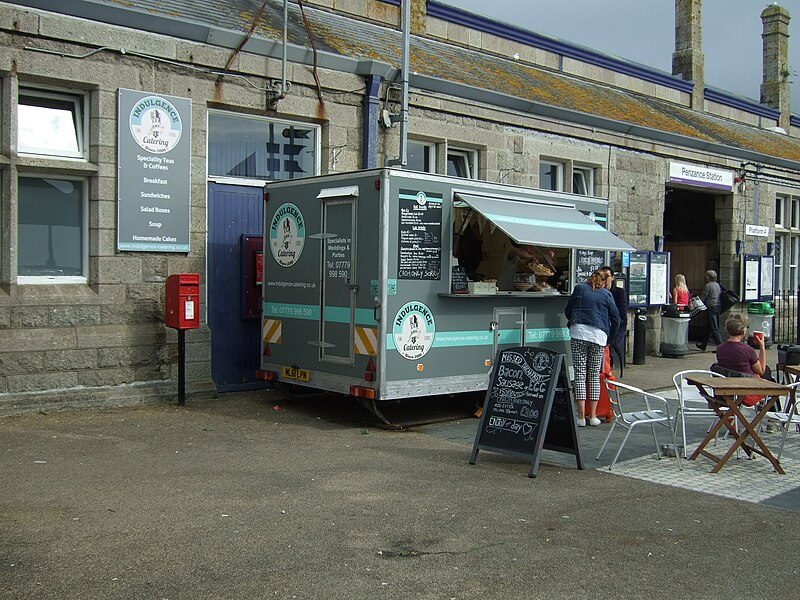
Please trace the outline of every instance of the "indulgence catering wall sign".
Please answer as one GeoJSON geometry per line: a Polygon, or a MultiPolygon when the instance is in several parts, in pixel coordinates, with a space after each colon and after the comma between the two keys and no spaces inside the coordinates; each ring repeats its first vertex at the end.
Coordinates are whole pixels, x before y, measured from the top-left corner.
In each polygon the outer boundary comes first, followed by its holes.
{"type": "Polygon", "coordinates": [[[191,126],[191,103],[189,99],[124,89],[120,89],[118,95],[118,210],[117,249],[123,251],[189,252],[190,244],[191,126]]]}

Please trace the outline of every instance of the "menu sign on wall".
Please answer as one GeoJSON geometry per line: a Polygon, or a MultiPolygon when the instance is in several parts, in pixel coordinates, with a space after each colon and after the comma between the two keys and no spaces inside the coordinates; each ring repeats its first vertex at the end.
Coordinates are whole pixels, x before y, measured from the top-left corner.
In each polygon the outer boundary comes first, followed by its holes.
{"type": "Polygon", "coordinates": [[[118,95],[118,209],[117,249],[126,251],[189,252],[190,245],[191,123],[191,101],[187,99],[120,88],[118,95]]]}
{"type": "Polygon", "coordinates": [[[401,189],[399,196],[399,208],[398,279],[439,280],[441,276],[442,230],[442,196],[401,189]]]}
{"type": "Polygon", "coordinates": [[[581,249],[577,249],[575,263],[576,267],[575,284],[581,283],[585,283],[588,278],[598,269],[606,264],[606,252],[601,250],[581,249]]]}

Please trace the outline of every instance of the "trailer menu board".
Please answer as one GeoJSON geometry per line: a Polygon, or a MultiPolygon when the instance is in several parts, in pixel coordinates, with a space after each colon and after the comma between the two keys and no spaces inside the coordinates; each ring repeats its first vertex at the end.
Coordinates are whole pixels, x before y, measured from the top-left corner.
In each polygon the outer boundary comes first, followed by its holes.
{"type": "Polygon", "coordinates": [[[439,280],[441,276],[442,230],[442,196],[401,189],[399,195],[399,210],[398,279],[439,280]]]}
{"type": "Polygon", "coordinates": [[[533,478],[538,474],[539,452],[542,447],[576,455],[578,469],[582,469],[575,420],[567,382],[563,355],[541,347],[516,347],[500,351],[496,358],[469,464],[475,464],[479,449],[486,449],[523,457],[530,457],[532,464],[528,475],[533,478]]]}
{"type": "Polygon", "coordinates": [[[585,283],[589,276],[606,263],[606,252],[601,250],[581,249],[576,249],[576,256],[575,263],[576,267],[575,284],[581,283],[585,283]]]}

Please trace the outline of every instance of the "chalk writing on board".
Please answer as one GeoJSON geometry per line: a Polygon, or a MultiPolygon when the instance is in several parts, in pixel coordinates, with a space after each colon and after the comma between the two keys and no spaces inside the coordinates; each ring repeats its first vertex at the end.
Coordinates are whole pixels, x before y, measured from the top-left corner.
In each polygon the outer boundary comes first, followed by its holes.
{"type": "Polygon", "coordinates": [[[496,357],[470,461],[474,465],[479,449],[487,449],[531,458],[532,464],[529,476],[535,476],[538,471],[539,451],[542,447],[553,450],[575,454],[580,469],[581,465],[574,417],[565,372],[564,355],[542,347],[518,347],[501,350],[496,357]]]}

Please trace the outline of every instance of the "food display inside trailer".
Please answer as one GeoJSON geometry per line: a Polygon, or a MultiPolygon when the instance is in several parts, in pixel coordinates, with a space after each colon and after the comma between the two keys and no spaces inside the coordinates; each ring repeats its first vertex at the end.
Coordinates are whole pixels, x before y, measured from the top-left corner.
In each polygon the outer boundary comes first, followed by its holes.
{"type": "Polygon", "coordinates": [[[570,366],[569,335],[563,311],[576,277],[577,248],[606,252],[633,249],[606,229],[607,203],[601,199],[386,168],[269,183],[265,187],[265,202],[261,377],[374,400],[385,400],[485,390],[496,352],[507,347],[542,346],[565,355],[570,366]]]}

